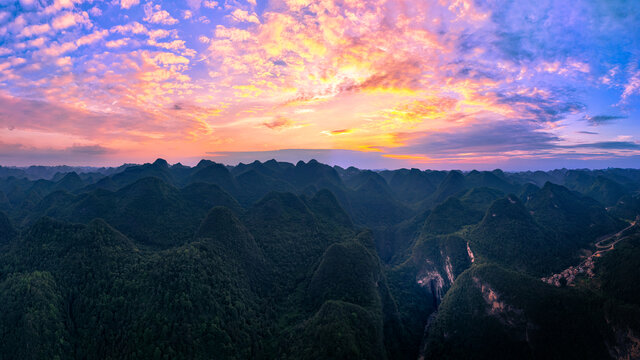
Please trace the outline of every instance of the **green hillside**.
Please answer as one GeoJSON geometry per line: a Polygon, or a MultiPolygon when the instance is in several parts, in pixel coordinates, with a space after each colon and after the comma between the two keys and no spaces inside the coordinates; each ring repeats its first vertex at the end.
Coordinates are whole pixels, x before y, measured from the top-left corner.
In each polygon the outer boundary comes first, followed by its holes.
{"type": "Polygon", "coordinates": [[[640,357],[640,295],[638,226],[630,226],[639,216],[640,171],[631,169],[559,170],[544,172],[380,170],[332,167],[313,160],[294,164],[272,160],[230,166],[203,159],[194,167],[157,160],[152,163],[109,168],[0,169],[0,359],[478,359],[632,359],[640,357]],[[551,275],[563,277],[557,288],[542,281],[551,275]]]}

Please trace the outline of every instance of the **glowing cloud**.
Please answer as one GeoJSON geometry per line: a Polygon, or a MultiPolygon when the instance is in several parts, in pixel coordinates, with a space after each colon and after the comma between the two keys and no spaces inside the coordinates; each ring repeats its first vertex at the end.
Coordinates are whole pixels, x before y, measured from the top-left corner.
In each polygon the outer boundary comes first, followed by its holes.
{"type": "Polygon", "coordinates": [[[521,164],[573,164],[616,159],[632,163],[640,153],[640,70],[637,57],[640,34],[629,30],[639,27],[640,2],[615,3],[580,0],[570,3],[545,0],[533,4],[523,1],[484,2],[427,0],[408,3],[402,0],[322,1],[301,0],[228,2],[195,0],[180,2],[125,0],[104,2],[57,0],[45,4],[39,1],[8,3],[0,12],[0,133],[7,148],[24,153],[78,154],[83,149],[101,149],[99,158],[125,162],[162,156],[178,161],[217,153],[232,162],[234,153],[257,157],[284,149],[303,149],[341,154],[373,166],[467,167],[517,167],[521,164]]]}
{"type": "Polygon", "coordinates": [[[124,9],[128,9],[139,4],[140,2],[140,0],[121,0],[120,3],[121,7],[124,9]]]}

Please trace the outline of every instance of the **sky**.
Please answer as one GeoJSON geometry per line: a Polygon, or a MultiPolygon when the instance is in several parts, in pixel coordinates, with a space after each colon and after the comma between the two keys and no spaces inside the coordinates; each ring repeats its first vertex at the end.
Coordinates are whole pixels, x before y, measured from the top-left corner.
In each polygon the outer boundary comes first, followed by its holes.
{"type": "Polygon", "coordinates": [[[640,1],[606,0],[451,0],[341,0],[209,0],[164,1],[158,0],[19,0],[0,0],[0,165],[111,165],[152,161],[160,156],[172,163],[195,164],[202,157],[229,164],[272,159],[291,161],[315,159],[332,164],[365,168],[478,169],[500,168],[510,170],[573,168],[640,167],[640,1]]]}

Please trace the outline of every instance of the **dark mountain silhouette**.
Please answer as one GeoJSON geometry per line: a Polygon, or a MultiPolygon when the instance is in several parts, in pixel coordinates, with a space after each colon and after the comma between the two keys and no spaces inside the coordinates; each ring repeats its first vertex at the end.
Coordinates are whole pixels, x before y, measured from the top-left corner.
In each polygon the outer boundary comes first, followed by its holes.
{"type": "Polygon", "coordinates": [[[7,243],[14,238],[18,234],[14,227],[10,220],[4,212],[0,211],[0,243],[7,243]]]}
{"type": "Polygon", "coordinates": [[[450,197],[442,203],[436,206],[431,212],[425,221],[422,230],[423,233],[439,234],[446,234],[455,232],[461,229],[464,225],[468,225],[476,223],[482,218],[483,212],[472,208],[466,205],[456,197],[450,197]]]}
{"type": "Polygon", "coordinates": [[[394,172],[389,181],[389,185],[396,196],[399,199],[410,202],[415,202],[428,196],[435,191],[436,187],[428,173],[415,169],[405,170],[407,169],[402,169],[394,172]]]}
{"type": "Polygon", "coordinates": [[[557,260],[559,243],[537,223],[519,199],[512,194],[505,198],[497,200],[492,204],[486,212],[483,219],[469,235],[471,248],[479,258],[502,264],[518,270],[538,274],[545,274],[554,270],[558,270],[564,263],[557,260]]]}
{"type": "Polygon", "coordinates": [[[215,184],[219,186],[226,191],[232,193],[237,193],[237,184],[229,171],[223,164],[212,163],[205,166],[201,162],[190,177],[190,182],[201,182],[215,184]]]}

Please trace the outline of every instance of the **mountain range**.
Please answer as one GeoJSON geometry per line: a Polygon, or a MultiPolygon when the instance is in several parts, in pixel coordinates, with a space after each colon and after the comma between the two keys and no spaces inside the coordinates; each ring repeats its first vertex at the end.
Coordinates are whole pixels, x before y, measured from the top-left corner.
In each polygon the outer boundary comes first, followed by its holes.
{"type": "Polygon", "coordinates": [[[193,168],[159,159],[151,163],[110,168],[90,167],[0,167],[0,359],[563,359],[640,359],[640,223],[640,170],[615,168],[514,172],[495,171],[367,170],[325,165],[314,160],[293,164],[274,160],[229,166],[203,159],[193,168]],[[557,283],[542,280],[555,276],[557,283]]]}

